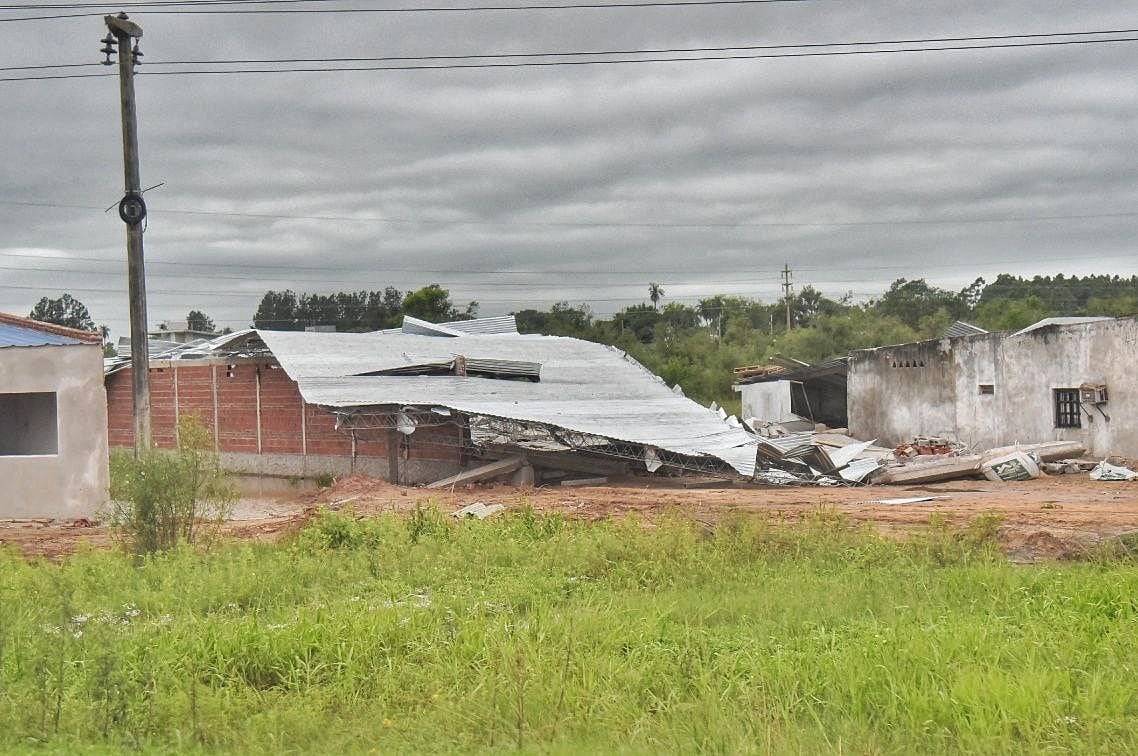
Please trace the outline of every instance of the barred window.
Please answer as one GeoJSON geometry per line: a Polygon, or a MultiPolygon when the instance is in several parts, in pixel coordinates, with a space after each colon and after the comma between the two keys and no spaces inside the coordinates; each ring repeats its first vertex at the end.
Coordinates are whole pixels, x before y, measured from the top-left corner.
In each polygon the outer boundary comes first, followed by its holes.
{"type": "Polygon", "coordinates": [[[1081,420],[1080,391],[1076,388],[1067,388],[1063,389],[1054,389],[1055,428],[1081,428],[1081,420]]]}

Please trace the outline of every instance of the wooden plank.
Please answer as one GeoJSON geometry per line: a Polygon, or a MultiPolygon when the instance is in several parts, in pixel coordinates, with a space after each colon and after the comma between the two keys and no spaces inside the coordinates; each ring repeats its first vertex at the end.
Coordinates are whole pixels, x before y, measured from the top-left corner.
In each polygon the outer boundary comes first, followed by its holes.
{"type": "Polygon", "coordinates": [[[443,488],[477,482],[502,475],[509,474],[520,468],[525,462],[525,458],[521,456],[515,456],[487,464],[428,484],[425,488],[432,489],[443,488]]]}

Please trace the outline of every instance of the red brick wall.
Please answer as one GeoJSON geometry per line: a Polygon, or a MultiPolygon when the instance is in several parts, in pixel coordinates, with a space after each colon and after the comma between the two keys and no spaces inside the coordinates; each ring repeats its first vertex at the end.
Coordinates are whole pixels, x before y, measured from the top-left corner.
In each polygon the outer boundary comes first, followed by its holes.
{"type": "MultiPolygon", "coordinates": [[[[335,428],[335,417],[323,408],[303,403],[296,383],[281,369],[262,363],[238,363],[232,370],[225,365],[186,364],[150,369],[152,433],[156,446],[169,449],[175,445],[175,379],[178,417],[196,413],[207,427],[212,429],[215,415],[213,377],[216,373],[218,450],[225,452],[258,453],[257,400],[257,376],[260,372],[261,420],[260,424],[261,454],[302,454],[307,439],[307,454],[351,456],[352,436],[335,428]],[[304,434],[300,416],[304,415],[304,434]]],[[[128,367],[106,377],[108,407],[109,439],[112,446],[128,447],[134,444],[131,371],[128,367]]],[[[399,459],[460,461],[461,429],[455,425],[418,429],[405,443],[399,459]]],[[[370,433],[357,441],[357,456],[387,458],[386,433],[370,433]]]]}

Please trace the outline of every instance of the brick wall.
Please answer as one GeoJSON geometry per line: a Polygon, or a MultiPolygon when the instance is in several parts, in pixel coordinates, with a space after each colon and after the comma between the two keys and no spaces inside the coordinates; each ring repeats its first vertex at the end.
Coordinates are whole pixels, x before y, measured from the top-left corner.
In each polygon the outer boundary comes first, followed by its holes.
{"type": "MultiPolygon", "coordinates": [[[[163,449],[175,446],[175,428],[178,417],[196,413],[208,428],[215,429],[218,451],[270,455],[330,455],[351,457],[353,444],[349,433],[336,429],[334,415],[319,407],[303,403],[297,384],[281,369],[267,362],[241,362],[231,368],[225,364],[166,363],[150,369],[152,434],[155,444],[163,449]],[[260,382],[260,422],[258,427],[258,374],[260,382]]],[[[457,446],[462,440],[462,429],[454,425],[419,429],[409,437],[400,436],[399,460],[434,460],[459,463],[463,458],[457,446]]],[[[128,367],[106,377],[109,435],[111,447],[129,447],[134,445],[131,371],[128,367]]],[[[356,457],[388,458],[386,432],[370,432],[357,438],[356,457]]]]}

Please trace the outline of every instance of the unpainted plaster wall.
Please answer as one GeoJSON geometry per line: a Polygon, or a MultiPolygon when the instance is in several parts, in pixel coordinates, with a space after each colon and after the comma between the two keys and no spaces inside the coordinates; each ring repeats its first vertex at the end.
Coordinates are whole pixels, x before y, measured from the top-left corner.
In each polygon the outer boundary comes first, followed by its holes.
{"type": "Polygon", "coordinates": [[[0,456],[0,518],[47,517],[73,518],[92,515],[105,502],[108,485],[108,455],[106,401],[103,383],[102,350],[97,343],[64,346],[11,347],[0,349],[0,393],[56,392],[58,453],[28,456],[0,456]]]}
{"type": "Polygon", "coordinates": [[[1069,326],[1049,327],[1018,336],[995,334],[862,351],[851,356],[849,379],[850,431],[859,438],[877,438],[879,443],[898,444],[916,435],[946,435],[980,449],[1012,444],[1062,440],[1081,441],[1093,456],[1117,455],[1138,459],[1138,319],[1123,319],[1069,326]],[[1104,406],[1084,405],[1080,428],[1055,428],[1054,388],[1076,388],[1085,383],[1106,384],[1110,399],[1104,406]],[[992,384],[993,394],[980,394],[980,384],[992,384]]]}

